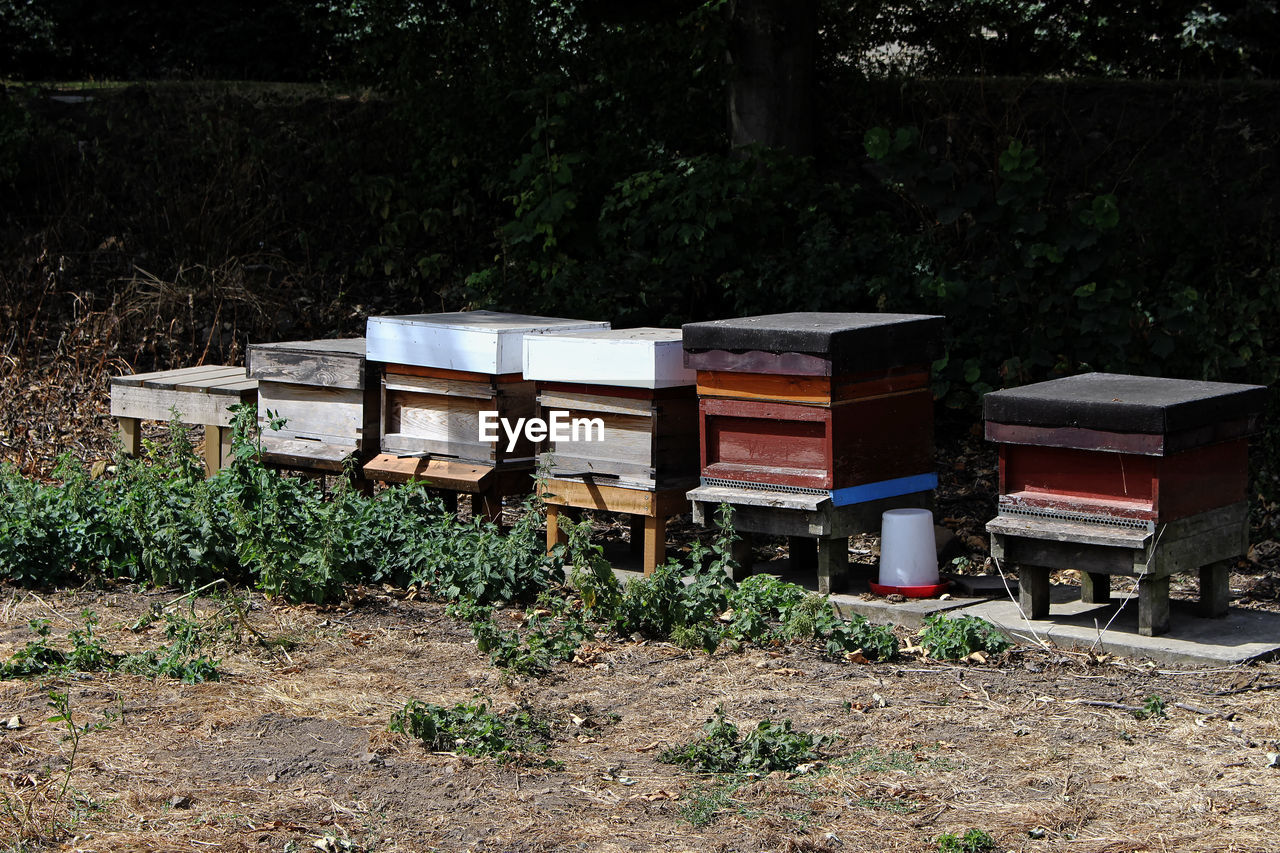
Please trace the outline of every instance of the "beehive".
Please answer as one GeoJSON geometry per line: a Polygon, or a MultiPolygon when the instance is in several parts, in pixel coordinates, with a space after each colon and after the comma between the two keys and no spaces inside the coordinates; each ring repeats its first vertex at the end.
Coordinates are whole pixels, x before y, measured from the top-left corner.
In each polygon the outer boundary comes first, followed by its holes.
{"type": "Polygon", "coordinates": [[[476,484],[493,473],[532,470],[535,448],[523,437],[510,449],[506,440],[488,441],[480,438],[480,416],[486,412],[512,423],[536,414],[535,384],[523,378],[523,338],[528,334],[608,327],[608,323],[482,311],[369,318],[366,336],[368,360],[381,363],[381,453],[364,468],[370,478],[394,481],[422,478],[445,488],[482,491],[489,487],[476,484]]]}
{"type": "Polygon", "coordinates": [[[930,366],[940,343],[942,317],[923,315],[823,313],[792,313],[688,324],[683,328],[687,365],[696,370],[700,405],[701,471],[704,484],[734,488],[766,487],[805,493],[824,493],[840,506],[931,489],[937,484],[933,468],[933,426],[930,366]]]}
{"type": "Polygon", "coordinates": [[[344,460],[355,453],[362,461],[377,453],[379,433],[377,376],[368,374],[364,338],[336,340],[302,341],[254,344],[247,349],[246,366],[249,377],[258,381],[258,410],[263,460],[276,465],[322,471],[341,471],[344,460]],[[268,413],[286,420],[281,430],[269,429],[268,413]]]}
{"type": "MultiPolygon", "coordinates": [[[[933,425],[930,368],[939,348],[943,318],[929,315],[835,313],[791,313],[689,324],[683,328],[686,365],[696,370],[699,400],[701,485],[688,493],[696,522],[708,523],[719,504],[731,505],[738,532],[790,536],[793,561],[814,551],[807,539],[817,539],[816,567],[820,592],[836,592],[847,584],[848,536],[877,530],[882,510],[930,505],[937,480],[933,468],[933,425]]],[[[749,540],[744,535],[738,559],[744,573],[749,571],[749,540]]]]}
{"type": "Polygon", "coordinates": [[[666,518],[689,508],[683,492],[698,480],[698,423],[693,371],[684,366],[680,329],[644,328],[577,332],[525,337],[524,376],[537,383],[541,417],[553,426],[560,417],[566,436],[551,435],[542,445],[541,472],[545,477],[543,493],[548,506],[548,547],[561,541],[557,521],[560,506],[625,512],[634,516],[632,543],[643,545],[643,569],[649,574],[664,557],[666,518]]]}
{"type": "Polygon", "coordinates": [[[569,439],[544,441],[542,460],[545,472],[556,478],[575,479],[589,478],[603,484],[649,490],[689,487],[698,477],[697,407],[693,371],[684,367],[680,329],[641,329],[591,331],[526,337],[524,379],[536,381],[541,416],[548,421],[556,411],[564,413],[564,421],[583,428],[566,428],[569,439]]]}
{"type": "Polygon", "coordinates": [[[1139,622],[1143,633],[1158,633],[1168,627],[1168,575],[1181,571],[1202,569],[1202,597],[1211,616],[1225,612],[1226,568],[1220,562],[1243,553],[1247,546],[1248,437],[1258,431],[1267,390],[1260,386],[1093,373],[988,394],[983,400],[986,437],[999,445],[999,515],[988,524],[994,556],[1027,566],[1022,581],[1026,608],[1039,617],[1048,613],[1047,568],[1075,568],[1085,573],[1085,601],[1106,601],[1110,574],[1139,575],[1144,586],[1139,622]]]}

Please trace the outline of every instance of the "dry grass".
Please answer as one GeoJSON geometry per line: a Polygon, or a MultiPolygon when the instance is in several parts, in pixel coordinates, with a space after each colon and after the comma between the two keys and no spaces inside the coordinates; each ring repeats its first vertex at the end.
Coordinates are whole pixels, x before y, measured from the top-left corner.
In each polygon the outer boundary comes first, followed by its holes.
{"type": "MultiPolygon", "coordinates": [[[[929,850],[939,833],[979,826],[995,835],[1003,849],[1025,851],[1274,851],[1273,805],[1280,800],[1280,772],[1265,765],[1280,735],[1276,692],[1251,688],[1280,685],[1280,665],[1180,671],[1068,653],[1015,652],[994,665],[971,667],[913,661],[862,667],[828,662],[803,649],[753,650],[710,658],[661,644],[596,643],[583,666],[562,666],[542,681],[506,680],[475,651],[468,632],[436,605],[377,592],[346,608],[282,607],[254,598],[249,619],[269,644],[226,634],[219,651],[225,676],[220,683],[189,685],[117,675],[66,678],[53,685],[0,681],[0,713],[22,716],[23,728],[0,734],[6,794],[32,806],[25,827],[4,821],[5,843],[14,844],[23,828],[68,850],[281,850],[292,840],[301,850],[327,834],[365,850],[929,850]],[[431,753],[386,729],[390,713],[410,697],[447,704],[479,696],[501,709],[526,701],[553,720],[558,771],[505,766],[491,760],[431,753]],[[657,761],[663,747],[689,740],[718,703],[739,723],[790,717],[797,727],[840,736],[829,764],[811,775],[728,780],[704,778],[657,761]],[[70,753],[64,727],[45,721],[50,686],[68,691],[77,723],[106,725],[84,734],[59,817],[52,788],[70,753]],[[1169,715],[1146,720],[1078,700],[1140,705],[1152,693],[1165,698],[1169,715]],[[1177,701],[1211,713],[1174,708],[1177,701]]],[[[82,607],[98,612],[107,642],[119,651],[157,645],[159,636],[124,629],[160,597],[122,589],[37,596],[10,590],[0,623],[0,654],[9,654],[28,639],[24,624],[35,616],[52,617],[58,636],[82,607]]],[[[198,611],[207,619],[217,608],[201,601],[198,611]]]]}

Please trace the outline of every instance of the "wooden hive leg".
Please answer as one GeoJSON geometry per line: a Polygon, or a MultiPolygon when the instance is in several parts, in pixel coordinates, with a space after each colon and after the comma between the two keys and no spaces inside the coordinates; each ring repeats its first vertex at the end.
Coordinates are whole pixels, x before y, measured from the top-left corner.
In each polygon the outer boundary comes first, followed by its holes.
{"type": "Polygon", "coordinates": [[[563,542],[565,538],[559,526],[560,507],[552,504],[546,504],[546,546],[548,554],[552,553],[555,547],[563,542]]]}
{"type": "Polygon", "coordinates": [[[1204,617],[1222,617],[1227,615],[1230,597],[1229,576],[1233,560],[1222,560],[1200,567],[1199,572],[1199,582],[1200,592],[1199,597],[1200,615],[1204,617]]]}
{"type": "Polygon", "coordinates": [[[809,537],[788,536],[788,550],[790,558],[790,565],[792,569],[808,569],[815,568],[817,564],[817,541],[809,537]]]}
{"type": "Polygon", "coordinates": [[[220,465],[226,467],[230,465],[235,458],[232,449],[232,437],[233,433],[230,427],[218,426],[218,435],[220,451],[220,465]]]}
{"type": "Polygon", "coordinates": [[[752,537],[750,533],[738,531],[738,539],[731,545],[731,557],[735,565],[729,572],[731,579],[738,581],[743,580],[752,573],[753,558],[752,553],[752,537]]]}
{"type": "Polygon", "coordinates": [[[666,547],[666,517],[656,516],[644,516],[643,535],[643,569],[646,576],[651,574],[658,565],[665,561],[666,547]]]}
{"type": "Polygon", "coordinates": [[[1080,572],[1081,584],[1081,600],[1085,603],[1105,604],[1111,601],[1111,592],[1110,575],[1106,573],[1080,572]]]}
{"type": "Polygon", "coordinates": [[[1027,619],[1042,619],[1048,616],[1050,604],[1050,569],[1046,567],[1023,565],[1019,565],[1019,606],[1027,619]]]}
{"type": "Polygon", "coordinates": [[[458,492],[449,490],[436,490],[435,493],[441,500],[447,513],[455,515],[458,511],[458,492]]]}
{"type": "Polygon", "coordinates": [[[118,432],[124,454],[133,457],[141,456],[141,419],[130,417],[116,417],[118,432]]]}
{"type": "Polygon", "coordinates": [[[817,539],[816,553],[818,589],[819,594],[830,594],[844,591],[848,587],[849,564],[848,537],[823,537],[817,539]]]}
{"type": "Polygon", "coordinates": [[[222,445],[220,429],[217,425],[206,424],[204,428],[204,448],[203,455],[207,476],[213,476],[222,466],[222,445]]]}
{"type": "Polygon", "coordinates": [[[1170,620],[1169,593],[1169,579],[1168,575],[1157,578],[1143,577],[1138,584],[1139,590],[1138,630],[1140,635],[1150,637],[1168,632],[1170,620]]]}

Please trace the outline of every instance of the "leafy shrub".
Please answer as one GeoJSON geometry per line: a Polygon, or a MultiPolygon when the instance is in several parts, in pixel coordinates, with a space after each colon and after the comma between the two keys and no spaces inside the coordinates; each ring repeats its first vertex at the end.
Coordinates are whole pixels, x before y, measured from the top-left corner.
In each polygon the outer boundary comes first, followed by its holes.
{"type": "Polygon", "coordinates": [[[924,628],[920,636],[920,644],[933,658],[948,660],[958,660],[977,652],[999,654],[1014,644],[987,620],[973,616],[950,618],[940,614],[926,618],[924,628]]]}
{"type": "Polygon", "coordinates": [[[777,770],[792,771],[800,764],[818,760],[821,749],[829,743],[828,737],[793,731],[789,718],[778,723],[768,720],[761,721],[755,730],[742,737],[737,726],[728,721],[721,706],[717,706],[713,715],[704,726],[702,736],[683,746],[670,748],[661,754],[660,760],[705,773],[764,774],[777,770]]]}
{"type": "Polygon", "coordinates": [[[491,713],[485,703],[460,703],[448,708],[411,699],[402,709],[393,713],[390,724],[390,731],[404,733],[419,740],[428,750],[449,751],[480,757],[493,757],[504,763],[527,762],[529,753],[545,752],[551,737],[550,725],[524,707],[502,715],[491,713]]]}

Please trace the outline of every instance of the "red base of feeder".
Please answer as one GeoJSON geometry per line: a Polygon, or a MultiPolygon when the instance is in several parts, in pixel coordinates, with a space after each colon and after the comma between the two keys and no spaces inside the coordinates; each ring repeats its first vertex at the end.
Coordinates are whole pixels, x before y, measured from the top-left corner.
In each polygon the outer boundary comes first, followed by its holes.
{"type": "Polygon", "coordinates": [[[901,595],[907,598],[929,598],[936,597],[946,592],[950,585],[950,581],[944,581],[938,584],[918,586],[892,586],[869,582],[870,591],[874,594],[884,596],[895,594],[901,595]]]}

